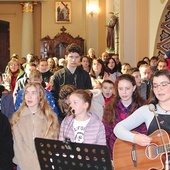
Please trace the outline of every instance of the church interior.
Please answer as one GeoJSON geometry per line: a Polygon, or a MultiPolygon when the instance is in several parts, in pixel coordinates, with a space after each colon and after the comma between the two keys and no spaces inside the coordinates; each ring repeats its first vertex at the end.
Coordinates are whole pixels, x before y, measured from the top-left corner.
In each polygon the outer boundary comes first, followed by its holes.
{"type": "MultiPolygon", "coordinates": [[[[24,58],[28,53],[32,53],[38,56],[42,56],[49,57],[50,55],[54,56],[58,54],[60,42],[62,42],[67,44],[73,41],[78,41],[83,48],[83,53],[86,54],[89,48],[94,48],[97,56],[100,56],[102,52],[107,51],[107,26],[110,13],[114,13],[117,18],[117,22],[114,28],[114,49],[108,52],[119,54],[120,58],[122,62],[130,62],[133,67],[140,59],[146,56],[150,58],[153,56],[159,56],[164,54],[164,52],[170,48],[169,42],[170,32],[170,0],[143,0],[141,1],[135,0],[65,0],[61,1],[57,0],[38,0],[34,1],[28,0],[0,0],[0,31],[1,35],[0,42],[1,49],[0,60],[6,62],[2,65],[6,64],[12,54],[15,53],[24,58]],[[61,2],[69,6],[69,20],[57,20],[57,6],[64,7],[61,2]],[[68,37],[58,35],[67,34],[68,37]]],[[[61,51],[61,55],[55,57],[61,57],[62,53],[61,51]]]]}
{"type": "Polygon", "coordinates": [[[0,0],[0,135],[0,161],[0,169],[26,170],[35,169],[61,169],[61,166],[68,167],[63,169],[76,169],[78,165],[82,170],[91,169],[105,169],[109,170],[132,169],[162,169],[165,162],[165,170],[168,169],[170,158],[166,146],[169,142],[170,122],[170,15],[170,0],[39,0],[0,0]],[[3,165],[11,168],[2,168],[3,165]]]}

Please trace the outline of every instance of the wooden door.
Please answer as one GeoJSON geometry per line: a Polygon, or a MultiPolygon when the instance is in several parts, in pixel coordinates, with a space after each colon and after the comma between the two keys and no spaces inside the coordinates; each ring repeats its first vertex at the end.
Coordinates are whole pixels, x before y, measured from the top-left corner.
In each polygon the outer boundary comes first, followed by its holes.
{"type": "Polygon", "coordinates": [[[10,58],[10,53],[9,48],[10,50],[9,41],[9,22],[1,21],[0,19],[0,72],[2,72],[2,74],[5,70],[5,68],[10,58]]]}

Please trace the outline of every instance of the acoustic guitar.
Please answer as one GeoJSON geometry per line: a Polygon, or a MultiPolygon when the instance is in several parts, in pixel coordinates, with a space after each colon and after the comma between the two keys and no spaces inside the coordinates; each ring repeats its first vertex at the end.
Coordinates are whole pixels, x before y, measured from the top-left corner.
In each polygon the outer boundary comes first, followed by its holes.
{"type": "Polygon", "coordinates": [[[169,152],[170,150],[170,143],[169,136],[167,132],[163,130],[161,130],[161,134],[159,130],[157,130],[149,136],[152,138],[152,142],[150,145],[146,146],[142,146],[118,139],[116,141],[114,145],[113,152],[113,160],[114,170],[160,170],[164,169],[165,155],[165,151],[161,137],[161,135],[164,139],[167,151],[169,152]]]}

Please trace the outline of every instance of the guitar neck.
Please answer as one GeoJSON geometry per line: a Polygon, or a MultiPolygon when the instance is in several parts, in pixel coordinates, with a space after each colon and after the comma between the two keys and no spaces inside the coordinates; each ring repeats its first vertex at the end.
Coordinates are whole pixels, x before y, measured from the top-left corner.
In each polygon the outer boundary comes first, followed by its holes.
{"type": "MultiPolygon", "coordinates": [[[[158,147],[158,154],[165,153],[166,152],[163,145],[162,145],[158,147]]],[[[170,150],[170,144],[168,144],[165,145],[166,147],[168,153],[170,150]]]]}

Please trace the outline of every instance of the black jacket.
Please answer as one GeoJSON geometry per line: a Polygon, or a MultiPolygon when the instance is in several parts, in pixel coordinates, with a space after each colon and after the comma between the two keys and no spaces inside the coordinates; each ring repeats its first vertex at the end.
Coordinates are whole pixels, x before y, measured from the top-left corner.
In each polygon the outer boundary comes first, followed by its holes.
{"type": "Polygon", "coordinates": [[[53,77],[52,90],[51,89],[52,94],[56,100],[57,102],[58,100],[58,95],[61,87],[68,84],[76,86],[77,89],[92,89],[92,86],[90,77],[88,73],[79,67],[77,67],[73,75],[66,66],[65,67],[56,72],[53,77]]]}
{"type": "Polygon", "coordinates": [[[50,79],[50,77],[54,74],[49,70],[45,72],[42,72],[41,71],[43,80],[45,83],[49,83],[50,79]]]}
{"type": "Polygon", "coordinates": [[[12,138],[11,129],[8,119],[5,115],[0,112],[0,170],[11,170],[13,169],[12,158],[14,157],[13,146],[13,142],[12,138]]]}

